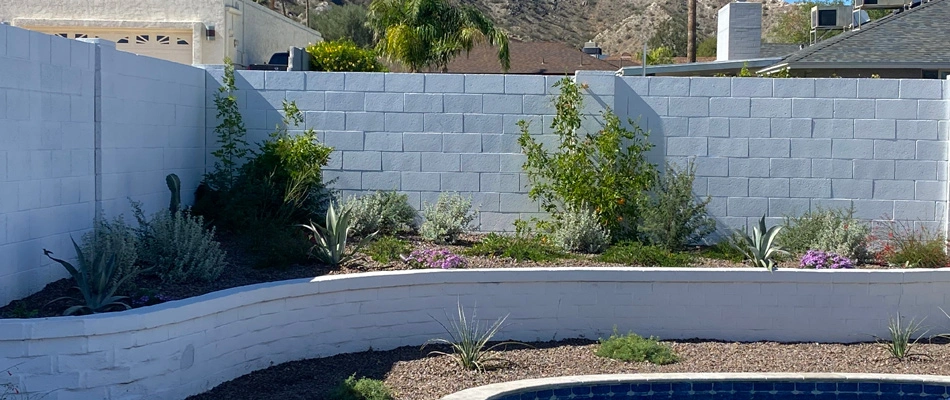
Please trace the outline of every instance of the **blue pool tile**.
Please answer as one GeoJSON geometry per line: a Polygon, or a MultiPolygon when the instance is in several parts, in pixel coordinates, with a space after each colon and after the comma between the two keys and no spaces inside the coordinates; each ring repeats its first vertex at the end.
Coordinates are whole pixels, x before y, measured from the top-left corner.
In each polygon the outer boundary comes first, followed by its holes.
{"type": "Polygon", "coordinates": [[[825,393],[829,392],[834,393],[837,389],[837,384],[834,382],[817,382],[816,385],[816,389],[820,392],[825,393]]]}
{"type": "Polygon", "coordinates": [[[710,393],[708,391],[704,392],[694,392],[694,394],[689,398],[692,400],[714,400],[714,396],[710,393]]]}
{"type": "Polygon", "coordinates": [[[540,390],[536,392],[537,397],[542,400],[549,400],[553,395],[553,390],[551,389],[543,389],[545,390],[540,390]]]}
{"type": "Polygon", "coordinates": [[[572,394],[572,388],[568,387],[563,387],[565,388],[557,388],[553,390],[553,394],[558,398],[566,398],[572,394]]]}
{"type": "Polygon", "coordinates": [[[944,386],[936,385],[923,385],[923,393],[930,395],[942,395],[946,393],[946,389],[944,386]]]}
{"type": "Polygon", "coordinates": [[[815,395],[815,400],[837,400],[837,395],[833,392],[822,392],[822,393],[815,395]]]}
{"type": "Polygon", "coordinates": [[[631,388],[634,393],[645,394],[651,391],[651,385],[649,384],[633,384],[632,383],[631,388]]]}
{"type": "Polygon", "coordinates": [[[717,392],[729,392],[733,390],[733,387],[732,382],[714,382],[713,385],[713,389],[717,392]]]}
{"type": "Polygon", "coordinates": [[[775,391],[780,393],[785,392],[790,392],[794,390],[795,390],[795,383],[791,382],[775,382],[773,385],[775,391]]]}
{"type": "Polygon", "coordinates": [[[858,382],[839,382],[837,385],[838,392],[843,392],[854,393],[858,392],[858,382]]]}
{"type": "Polygon", "coordinates": [[[795,385],[795,390],[805,393],[811,393],[816,390],[816,383],[814,382],[796,382],[795,385]]]}
{"type": "Polygon", "coordinates": [[[517,394],[513,394],[515,395],[508,395],[499,399],[500,400],[520,400],[521,396],[517,394]]]}
{"type": "Polygon", "coordinates": [[[603,395],[608,393],[612,391],[611,390],[610,385],[597,385],[591,387],[591,393],[595,395],[603,395]]]}
{"type": "Polygon", "coordinates": [[[693,382],[692,385],[692,390],[695,392],[708,392],[712,390],[713,388],[713,383],[711,382],[705,381],[707,382],[693,382]]]}
{"type": "Polygon", "coordinates": [[[879,383],[879,391],[885,394],[897,394],[901,393],[901,384],[895,383],[879,383]]]}
{"type": "Polygon", "coordinates": [[[596,395],[592,395],[592,397],[590,397],[590,399],[595,400],[613,400],[611,397],[604,394],[598,394],[596,395]]]}
{"type": "Polygon", "coordinates": [[[571,393],[578,396],[583,395],[587,395],[591,394],[591,387],[589,386],[580,386],[576,387],[572,387],[571,393]]]}
{"type": "Polygon", "coordinates": [[[858,382],[858,393],[877,393],[880,387],[879,383],[873,382],[858,382]]]}
{"type": "Polygon", "coordinates": [[[837,398],[837,400],[859,400],[858,398],[858,394],[855,392],[839,392],[837,398]]]}
{"type": "MultiPolygon", "coordinates": [[[[859,392],[858,395],[858,400],[881,400],[885,397],[880,396],[876,391],[874,392],[868,391],[870,392],[859,392]]],[[[884,395],[887,396],[895,396],[896,398],[896,395],[884,395]]]]}
{"type": "Polygon", "coordinates": [[[716,392],[713,396],[713,400],[731,400],[733,396],[733,394],[729,391],[716,391],[716,392]]]}
{"type": "Polygon", "coordinates": [[[672,387],[671,383],[667,382],[663,382],[661,383],[655,383],[651,384],[651,388],[653,392],[657,393],[658,392],[670,392],[672,387]]]}
{"type": "Polygon", "coordinates": [[[906,395],[904,396],[911,395],[915,395],[919,396],[923,391],[923,384],[901,384],[901,391],[906,395]]]}
{"type": "Polygon", "coordinates": [[[529,393],[524,393],[521,395],[520,400],[535,400],[537,399],[536,392],[527,392],[529,393]]]}
{"type": "Polygon", "coordinates": [[[629,392],[631,388],[631,384],[612,384],[614,385],[610,385],[610,388],[611,392],[616,393],[619,397],[619,395],[623,395],[625,396],[627,392],[629,392]]]}
{"type": "Polygon", "coordinates": [[[750,391],[739,391],[737,388],[736,392],[732,396],[732,400],[758,400],[759,397],[758,394],[754,394],[750,391]]]}
{"type": "MultiPolygon", "coordinates": [[[[774,384],[771,382],[764,382],[760,381],[758,382],[752,382],[752,389],[756,392],[769,392],[774,390],[774,384]]],[[[740,391],[740,390],[744,391],[748,390],[743,387],[741,390],[737,384],[741,384],[745,385],[748,382],[740,382],[734,385],[735,390],[740,391]]]]}
{"type": "Polygon", "coordinates": [[[690,382],[674,382],[671,384],[672,390],[673,392],[678,393],[684,393],[688,392],[692,390],[692,386],[690,382]]]}

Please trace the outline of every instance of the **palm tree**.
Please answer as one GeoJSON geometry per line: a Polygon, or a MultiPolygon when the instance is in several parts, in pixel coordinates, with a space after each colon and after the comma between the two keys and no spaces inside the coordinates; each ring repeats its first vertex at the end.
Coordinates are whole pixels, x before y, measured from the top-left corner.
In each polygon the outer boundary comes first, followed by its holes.
{"type": "Polygon", "coordinates": [[[486,43],[497,48],[500,63],[506,72],[510,67],[507,33],[495,28],[491,20],[476,9],[468,6],[456,7],[444,0],[373,0],[369,8],[368,19],[378,41],[377,50],[391,61],[397,61],[407,66],[411,72],[417,72],[428,67],[435,67],[447,73],[447,64],[464,50],[468,54],[477,44],[486,43]]]}

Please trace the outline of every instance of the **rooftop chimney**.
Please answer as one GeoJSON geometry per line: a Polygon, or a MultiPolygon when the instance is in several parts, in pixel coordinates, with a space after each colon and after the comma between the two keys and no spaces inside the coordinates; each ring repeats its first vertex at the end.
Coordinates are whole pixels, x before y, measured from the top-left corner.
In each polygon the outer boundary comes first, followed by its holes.
{"type": "Polygon", "coordinates": [[[762,4],[755,2],[736,1],[727,4],[718,11],[717,48],[717,61],[752,59],[760,57],[762,21],[762,4]]]}

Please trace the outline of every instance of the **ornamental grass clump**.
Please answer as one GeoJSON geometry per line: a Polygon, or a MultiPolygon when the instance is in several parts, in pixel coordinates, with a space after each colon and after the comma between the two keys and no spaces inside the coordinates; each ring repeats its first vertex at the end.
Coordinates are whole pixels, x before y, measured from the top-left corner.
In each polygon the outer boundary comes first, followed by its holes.
{"type": "Polygon", "coordinates": [[[803,255],[800,261],[801,268],[820,269],[849,269],[854,268],[854,262],[849,258],[830,252],[826,252],[818,250],[808,250],[805,255],[803,255]]]}
{"type": "Polygon", "coordinates": [[[507,315],[486,326],[478,321],[475,310],[473,310],[471,318],[466,315],[460,301],[457,306],[458,310],[458,319],[449,321],[448,326],[434,318],[443,328],[451,339],[436,338],[428,340],[422,347],[423,349],[429,345],[438,344],[448,345],[451,349],[451,353],[439,351],[432,351],[428,354],[445,355],[452,356],[464,369],[475,370],[480,372],[486,369],[505,362],[503,358],[493,355],[492,351],[497,348],[509,345],[522,345],[531,347],[523,343],[512,341],[501,342],[488,347],[488,342],[499,332],[508,316],[507,315]]]}
{"type": "Polygon", "coordinates": [[[904,324],[899,312],[896,317],[889,320],[888,327],[889,337],[886,339],[878,338],[878,344],[882,346],[889,354],[899,361],[912,357],[921,357],[926,355],[920,353],[914,352],[914,348],[917,343],[928,331],[918,334],[922,327],[923,319],[919,320],[912,319],[908,322],[904,324]]]}
{"type": "Polygon", "coordinates": [[[464,258],[446,249],[425,249],[421,250],[415,250],[408,255],[401,258],[413,268],[428,268],[451,269],[464,267],[467,264],[464,258]]]}
{"type": "Polygon", "coordinates": [[[899,221],[884,222],[872,237],[877,247],[876,259],[880,264],[909,268],[942,268],[950,265],[950,257],[947,253],[948,243],[943,234],[931,231],[924,227],[915,229],[899,221]]]}
{"type": "Polygon", "coordinates": [[[599,339],[599,346],[595,353],[597,356],[630,362],[649,362],[658,365],[664,365],[674,363],[679,360],[677,356],[669,345],[663,344],[655,337],[644,338],[633,333],[629,333],[625,335],[620,335],[615,328],[613,333],[608,339],[599,339]]]}

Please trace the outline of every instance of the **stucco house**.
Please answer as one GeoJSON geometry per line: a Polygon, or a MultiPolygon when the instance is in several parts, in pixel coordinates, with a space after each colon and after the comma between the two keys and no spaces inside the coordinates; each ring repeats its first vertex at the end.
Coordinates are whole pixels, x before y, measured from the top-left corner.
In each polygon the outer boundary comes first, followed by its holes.
{"type": "Polygon", "coordinates": [[[319,33],[249,0],[105,0],[87,1],[65,0],[0,1],[0,22],[28,29],[69,38],[100,38],[116,42],[117,49],[187,64],[220,64],[228,56],[237,66],[267,62],[272,53],[286,51],[291,46],[301,46],[323,40],[319,33]]]}

